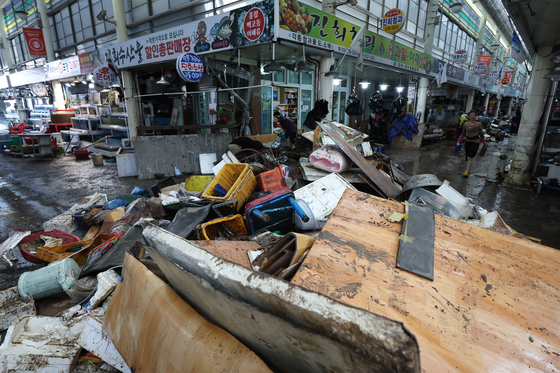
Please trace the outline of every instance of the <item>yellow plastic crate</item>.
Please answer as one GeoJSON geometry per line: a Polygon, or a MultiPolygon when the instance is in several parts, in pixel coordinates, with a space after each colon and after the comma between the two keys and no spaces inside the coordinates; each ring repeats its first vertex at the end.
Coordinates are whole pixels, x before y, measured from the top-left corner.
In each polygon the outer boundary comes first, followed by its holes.
{"type": "Polygon", "coordinates": [[[223,202],[237,199],[236,208],[238,212],[247,201],[255,189],[257,184],[252,169],[248,164],[240,163],[228,163],[230,164],[225,164],[218,174],[207,187],[201,197],[208,199],[223,202]],[[220,184],[228,193],[222,197],[217,196],[215,190],[215,185],[220,184]]]}
{"type": "MultiPolygon", "coordinates": [[[[245,225],[243,219],[242,215],[239,214],[231,216],[215,219],[206,223],[202,224],[202,234],[205,240],[212,240],[216,239],[221,236],[220,233],[220,224],[224,224],[223,225],[236,236],[241,235],[247,235],[248,233],[245,225]]],[[[222,228],[222,234],[227,230],[222,228]]]]}
{"type": "Polygon", "coordinates": [[[188,191],[204,191],[209,182],[213,179],[214,175],[192,175],[188,177],[187,178],[185,182],[185,189],[188,191]]]}

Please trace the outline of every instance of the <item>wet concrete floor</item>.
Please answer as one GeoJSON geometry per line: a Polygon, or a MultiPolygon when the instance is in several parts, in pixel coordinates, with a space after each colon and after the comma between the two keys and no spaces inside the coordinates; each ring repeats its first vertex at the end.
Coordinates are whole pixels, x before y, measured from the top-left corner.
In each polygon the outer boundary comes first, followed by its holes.
{"type": "Polygon", "coordinates": [[[441,181],[448,180],[451,186],[466,197],[472,199],[473,203],[489,211],[498,211],[505,222],[512,228],[520,233],[541,239],[543,244],[560,250],[560,191],[543,188],[541,194],[536,194],[531,187],[522,187],[486,181],[486,176],[493,153],[498,151],[508,155],[508,160],[512,159],[513,149],[501,142],[494,143],[490,142],[485,157],[475,157],[469,178],[461,177],[466,168],[464,150],[453,155],[455,140],[445,140],[436,143],[425,145],[419,150],[387,149],[387,153],[393,161],[402,164],[407,172],[412,175],[425,174],[435,174],[441,181]]]}

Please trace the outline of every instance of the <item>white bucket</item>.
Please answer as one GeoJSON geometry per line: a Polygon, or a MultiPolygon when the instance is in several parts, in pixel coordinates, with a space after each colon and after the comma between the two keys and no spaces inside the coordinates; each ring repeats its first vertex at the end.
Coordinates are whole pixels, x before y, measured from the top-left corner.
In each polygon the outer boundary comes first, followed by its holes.
{"type": "Polygon", "coordinates": [[[31,297],[35,300],[61,293],[72,287],[79,276],[80,272],[80,268],[76,262],[71,258],[67,258],[59,261],[35,271],[26,272],[21,275],[18,281],[18,290],[21,297],[26,300],[31,297]]]}

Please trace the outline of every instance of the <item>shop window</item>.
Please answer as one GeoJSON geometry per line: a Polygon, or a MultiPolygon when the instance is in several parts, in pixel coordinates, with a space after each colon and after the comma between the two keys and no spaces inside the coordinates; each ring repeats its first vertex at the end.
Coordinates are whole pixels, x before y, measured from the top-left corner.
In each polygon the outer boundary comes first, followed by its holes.
{"type": "Polygon", "coordinates": [[[288,71],[288,83],[295,84],[299,84],[299,73],[289,70],[288,71]]]}
{"type": "Polygon", "coordinates": [[[282,72],[273,75],[273,81],[276,82],[281,82],[283,83],[285,81],[284,76],[284,72],[282,72]]]}
{"type": "Polygon", "coordinates": [[[313,84],[313,74],[311,73],[302,73],[301,77],[302,83],[303,84],[309,84],[309,85],[313,84]]]}
{"type": "Polygon", "coordinates": [[[169,10],[169,4],[168,0],[152,0],[152,10],[154,15],[162,13],[169,10]]]}

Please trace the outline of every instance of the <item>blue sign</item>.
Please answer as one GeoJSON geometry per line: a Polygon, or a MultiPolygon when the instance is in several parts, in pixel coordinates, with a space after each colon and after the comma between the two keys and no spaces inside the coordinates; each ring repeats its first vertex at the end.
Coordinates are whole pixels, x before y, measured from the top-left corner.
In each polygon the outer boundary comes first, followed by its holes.
{"type": "Polygon", "coordinates": [[[190,82],[198,82],[202,77],[204,70],[204,66],[199,56],[191,52],[187,52],[179,56],[176,61],[176,68],[179,75],[183,80],[190,82]]]}

